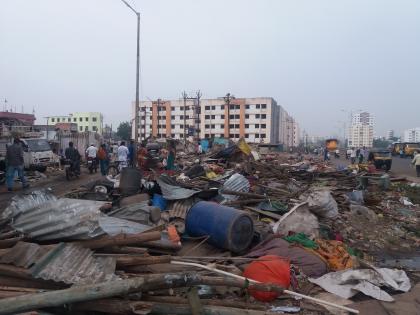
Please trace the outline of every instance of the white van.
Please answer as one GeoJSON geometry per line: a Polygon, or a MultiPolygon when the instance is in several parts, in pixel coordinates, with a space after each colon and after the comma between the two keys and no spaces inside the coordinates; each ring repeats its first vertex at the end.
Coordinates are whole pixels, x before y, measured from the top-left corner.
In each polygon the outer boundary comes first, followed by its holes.
{"type": "Polygon", "coordinates": [[[24,167],[28,169],[34,169],[43,172],[46,170],[47,166],[52,166],[55,162],[55,156],[47,140],[38,138],[20,138],[24,146],[24,167]]]}

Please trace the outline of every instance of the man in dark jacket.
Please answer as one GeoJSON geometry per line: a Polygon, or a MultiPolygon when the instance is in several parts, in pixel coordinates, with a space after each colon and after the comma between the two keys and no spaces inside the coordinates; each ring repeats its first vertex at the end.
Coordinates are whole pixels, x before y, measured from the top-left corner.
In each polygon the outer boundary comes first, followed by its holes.
{"type": "Polygon", "coordinates": [[[24,156],[23,148],[21,142],[18,138],[15,138],[12,145],[7,148],[6,160],[7,158],[7,183],[8,191],[13,191],[13,187],[14,177],[17,170],[18,176],[22,183],[22,187],[25,188],[29,187],[26,181],[24,174],[24,159],[23,154],[24,156]]]}
{"type": "Polygon", "coordinates": [[[81,156],[79,152],[74,146],[73,142],[69,142],[69,146],[65,151],[65,155],[66,159],[70,160],[72,169],[76,174],[80,175],[80,160],[81,156]]]}

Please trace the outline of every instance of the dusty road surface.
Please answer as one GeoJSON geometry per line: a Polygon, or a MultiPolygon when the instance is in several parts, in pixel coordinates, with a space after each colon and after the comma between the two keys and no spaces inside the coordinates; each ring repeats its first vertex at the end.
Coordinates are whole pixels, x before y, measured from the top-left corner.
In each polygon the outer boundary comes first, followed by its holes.
{"type": "MultiPolygon", "coordinates": [[[[392,159],[392,165],[390,173],[394,176],[399,176],[408,177],[410,180],[417,181],[416,175],[416,171],[414,167],[412,167],[410,158],[406,158],[394,157],[392,159]]],[[[351,163],[350,162],[350,161],[345,159],[345,156],[342,152],[340,155],[340,159],[336,159],[333,157],[331,158],[331,162],[336,165],[341,165],[346,166],[351,163]]],[[[420,178],[418,180],[420,183],[420,178]]]]}
{"type": "Polygon", "coordinates": [[[54,193],[58,196],[62,195],[87,183],[90,181],[95,180],[101,177],[99,170],[97,174],[89,174],[86,168],[81,167],[82,175],[77,179],[67,181],[63,170],[48,171],[46,172],[47,178],[42,178],[29,183],[30,187],[27,189],[23,190],[19,182],[15,182],[13,192],[8,192],[5,184],[0,187],[0,213],[5,209],[14,195],[22,193],[26,193],[34,190],[50,188],[54,193]]]}

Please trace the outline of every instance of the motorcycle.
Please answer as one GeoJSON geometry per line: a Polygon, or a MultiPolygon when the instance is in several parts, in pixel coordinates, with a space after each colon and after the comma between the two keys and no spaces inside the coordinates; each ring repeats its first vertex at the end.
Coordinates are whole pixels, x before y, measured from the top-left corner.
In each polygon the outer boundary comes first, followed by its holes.
{"type": "Polygon", "coordinates": [[[79,176],[79,171],[75,168],[75,164],[69,159],[66,159],[64,162],[65,172],[67,181],[68,180],[70,180],[74,178],[78,178],[79,176]]]}
{"type": "Polygon", "coordinates": [[[98,165],[97,167],[97,162],[96,158],[88,157],[87,164],[88,169],[90,174],[94,173],[93,172],[97,173],[98,165]]]}

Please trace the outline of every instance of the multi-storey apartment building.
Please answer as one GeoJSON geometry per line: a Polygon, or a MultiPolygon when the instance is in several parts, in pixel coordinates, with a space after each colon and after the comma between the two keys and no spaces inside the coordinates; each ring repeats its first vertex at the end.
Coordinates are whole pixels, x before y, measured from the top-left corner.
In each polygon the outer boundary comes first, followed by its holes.
{"type": "Polygon", "coordinates": [[[403,138],[404,142],[420,142],[420,127],[418,127],[416,128],[408,129],[404,131],[403,136],[404,134],[403,138]]]}
{"type": "Polygon", "coordinates": [[[48,125],[54,125],[58,123],[73,123],[77,124],[77,131],[81,132],[88,131],[96,132],[102,135],[103,127],[103,115],[99,112],[76,112],[70,114],[66,116],[52,116],[48,117],[48,125]]]}
{"type": "Polygon", "coordinates": [[[374,132],[374,121],[373,117],[370,113],[366,112],[360,112],[362,113],[352,114],[352,123],[350,127],[349,132],[348,147],[366,147],[370,148],[373,144],[374,132]]]}
{"type": "MultiPolygon", "coordinates": [[[[151,136],[162,138],[170,137],[175,139],[192,138],[197,137],[201,138],[222,137],[237,140],[243,137],[250,143],[286,143],[280,141],[280,135],[288,126],[282,126],[280,115],[284,115],[285,122],[291,117],[271,97],[259,97],[257,98],[232,98],[228,107],[224,99],[202,99],[198,105],[197,100],[191,99],[185,100],[174,100],[142,101],[139,105],[139,112],[140,124],[138,130],[140,140],[151,136]]],[[[297,142],[290,141],[290,146],[297,142]]],[[[135,113],[133,103],[133,119],[135,113]]],[[[295,132],[299,130],[293,127],[295,132]]],[[[135,130],[133,127],[133,139],[135,130]]]]}

